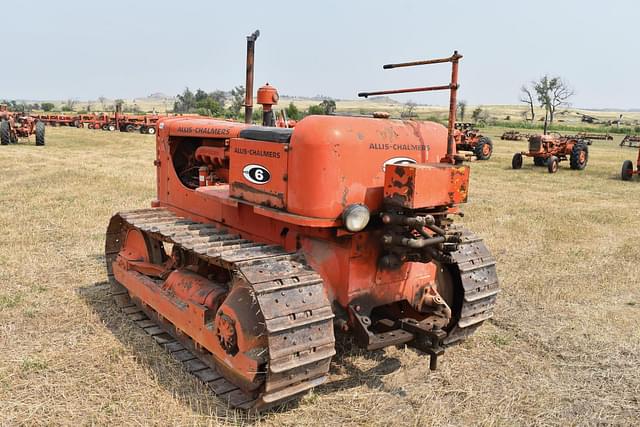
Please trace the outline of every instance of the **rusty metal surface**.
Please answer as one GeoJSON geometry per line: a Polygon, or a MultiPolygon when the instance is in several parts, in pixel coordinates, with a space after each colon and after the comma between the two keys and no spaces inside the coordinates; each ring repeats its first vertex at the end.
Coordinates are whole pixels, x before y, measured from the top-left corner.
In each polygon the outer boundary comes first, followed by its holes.
{"type": "Polygon", "coordinates": [[[246,72],[245,101],[245,123],[252,123],[253,107],[253,95],[254,73],[254,65],[255,43],[260,34],[259,30],[257,30],[247,37],[247,49],[246,72]]]}
{"type": "Polygon", "coordinates": [[[239,236],[231,234],[210,224],[203,224],[177,217],[166,209],[156,208],[119,213],[112,218],[107,233],[106,258],[110,281],[114,287],[114,298],[123,311],[177,359],[182,362],[185,369],[204,381],[214,393],[229,401],[230,405],[246,409],[263,409],[290,400],[303,392],[324,382],[328,373],[330,361],[335,352],[333,329],[333,313],[324,292],[322,278],[306,264],[303,255],[286,253],[282,248],[257,243],[225,244],[240,241],[239,236]],[[178,246],[209,263],[232,271],[250,287],[265,320],[269,355],[264,384],[259,393],[245,392],[222,376],[211,353],[199,351],[200,346],[183,333],[178,334],[172,324],[149,306],[138,301],[132,302],[126,289],[118,284],[113,275],[112,264],[121,249],[123,230],[132,228],[140,230],[155,239],[178,246]]]}
{"type": "Polygon", "coordinates": [[[456,166],[448,164],[401,164],[399,165],[387,165],[385,172],[384,196],[390,203],[410,209],[429,208],[440,206],[452,206],[467,202],[468,197],[469,177],[469,166],[456,166]]]}

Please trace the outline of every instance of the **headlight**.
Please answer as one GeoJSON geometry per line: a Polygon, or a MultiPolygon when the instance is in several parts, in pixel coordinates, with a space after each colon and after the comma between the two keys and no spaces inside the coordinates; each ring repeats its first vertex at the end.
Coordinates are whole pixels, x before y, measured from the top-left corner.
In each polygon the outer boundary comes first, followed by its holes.
{"type": "Polygon", "coordinates": [[[370,217],[370,213],[368,209],[365,205],[359,204],[353,204],[348,206],[342,214],[342,218],[344,225],[348,230],[352,232],[356,232],[360,231],[365,228],[369,221],[370,217]]]}

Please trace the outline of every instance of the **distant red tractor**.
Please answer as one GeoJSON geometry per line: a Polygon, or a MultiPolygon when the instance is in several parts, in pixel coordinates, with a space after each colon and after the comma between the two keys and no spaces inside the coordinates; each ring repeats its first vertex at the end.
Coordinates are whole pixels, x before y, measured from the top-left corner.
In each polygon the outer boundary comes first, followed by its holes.
{"type": "Polygon", "coordinates": [[[638,152],[638,157],[636,161],[636,168],[634,171],[633,162],[630,160],[624,160],[622,167],[621,176],[622,180],[627,181],[631,180],[634,175],[640,175],[640,149],[638,152]]]}
{"type": "Polygon", "coordinates": [[[534,135],[529,138],[529,151],[517,153],[515,153],[512,159],[512,169],[518,169],[522,168],[523,162],[523,156],[532,157],[535,166],[547,166],[549,173],[554,173],[558,171],[559,162],[569,160],[571,169],[578,170],[585,170],[588,160],[588,145],[586,141],[575,137],[567,137],[556,134],[551,135],[534,135]]]}
{"type": "Polygon", "coordinates": [[[480,134],[478,129],[474,127],[472,123],[456,123],[456,128],[454,134],[457,150],[462,151],[471,151],[478,160],[487,160],[491,157],[493,148],[492,141],[487,137],[480,134]]]}
{"type": "Polygon", "coordinates": [[[7,105],[0,105],[0,145],[18,144],[18,138],[28,138],[35,133],[36,143],[37,146],[45,146],[45,127],[44,123],[24,113],[14,112],[8,111],[7,105]]]}

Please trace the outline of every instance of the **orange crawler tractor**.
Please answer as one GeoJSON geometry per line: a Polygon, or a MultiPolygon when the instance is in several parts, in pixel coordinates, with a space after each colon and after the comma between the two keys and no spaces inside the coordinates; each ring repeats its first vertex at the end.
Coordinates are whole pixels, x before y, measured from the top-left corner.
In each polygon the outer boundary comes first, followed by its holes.
{"type": "MultiPolygon", "coordinates": [[[[495,261],[480,237],[454,223],[453,218],[461,214],[458,205],[468,200],[469,168],[455,163],[454,129],[458,62],[461,56],[456,53],[448,58],[387,67],[452,62],[452,83],[435,88],[451,90],[450,128],[435,123],[343,116],[307,116],[290,129],[194,117],[161,118],[157,140],[157,197],[151,208],[117,213],[111,218],[106,237],[106,263],[116,300],[123,310],[221,398],[234,407],[260,410],[292,399],[326,381],[335,347],[334,330],[352,335],[368,351],[407,344],[430,355],[432,370],[445,349],[467,338],[492,315],[498,289],[495,261]]],[[[269,106],[277,102],[275,87],[263,86],[257,98],[269,106]]],[[[252,78],[254,34],[248,38],[248,80],[252,78]]],[[[273,123],[271,108],[265,108],[264,123],[273,123]]],[[[251,120],[252,99],[246,100],[246,118],[251,120]]],[[[252,81],[248,81],[247,92],[251,99],[252,81]]]]}
{"type": "Polygon", "coordinates": [[[565,137],[557,134],[551,135],[543,134],[545,135],[534,135],[529,137],[529,150],[526,152],[515,153],[512,159],[512,169],[520,169],[523,165],[523,156],[533,157],[534,166],[547,166],[549,173],[554,173],[558,171],[559,162],[569,160],[571,169],[582,170],[586,168],[588,160],[588,145],[586,141],[575,137],[565,137]]]}

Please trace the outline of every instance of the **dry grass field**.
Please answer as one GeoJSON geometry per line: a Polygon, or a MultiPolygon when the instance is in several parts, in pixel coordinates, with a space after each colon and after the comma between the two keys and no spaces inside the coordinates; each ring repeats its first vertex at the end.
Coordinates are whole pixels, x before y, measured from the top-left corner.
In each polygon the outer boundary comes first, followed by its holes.
{"type": "MultiPolygon", "coordinates": [[[[411,349],[389,349],[366,354],[340,338],[340,353],[333,361],[330,382],[302,398],[299,403],[254,417],[227,409],[153,342],[121,315],[109,297],[103,258],[104,232],[112,212],[148,206],[155,193],[154,137],[77,129],[49,128],[47,147],[22,144],[0,148],[0,425],[299,425],[564,425],[607,424],[637,425],[640,421],[640,215],[640,180],[622,182],[618,176],[623,159],[635,159],[636,150],[618,147],[616,142],[595,141],[590,148],[590,163],[584,172],[571,171],[565,163],[555,176],[532,166],[530,159],[521,171],[510,170],[511,155],[527,143],[495,140],[495,155],[490,161],[472,163],[471,197],[463,223],[484,237],[496,257],[502,289],[495,317],[467,342],[447,352],[436,371],[430,373],[428,359],[411,349]]],[[[488,131],[494,138],[502,129],[488,131]]]]}

